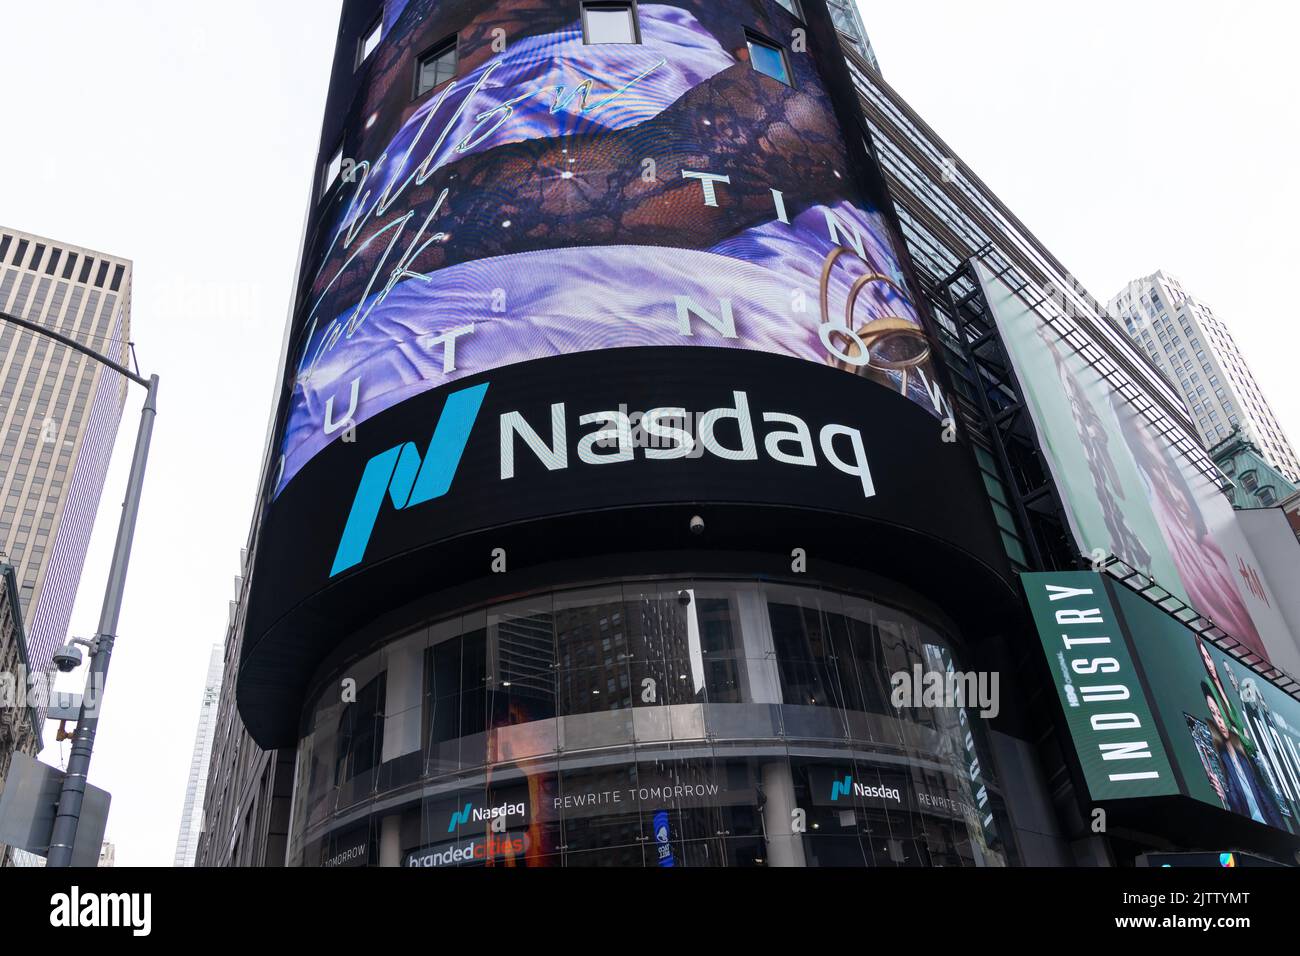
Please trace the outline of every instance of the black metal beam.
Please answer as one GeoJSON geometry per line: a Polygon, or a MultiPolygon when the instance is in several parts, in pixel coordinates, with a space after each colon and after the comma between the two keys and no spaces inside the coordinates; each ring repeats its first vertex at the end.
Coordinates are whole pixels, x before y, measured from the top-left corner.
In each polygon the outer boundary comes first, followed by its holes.
{"type": "Polygon", "coordinates": [[[0,320],[10,322],[56,341],[74,350],[92,358],[145,388],[150,388],[150,380],[139,375],[123,365],[79,342],[42,324],[4,312],[0,312],[0,320]]]}

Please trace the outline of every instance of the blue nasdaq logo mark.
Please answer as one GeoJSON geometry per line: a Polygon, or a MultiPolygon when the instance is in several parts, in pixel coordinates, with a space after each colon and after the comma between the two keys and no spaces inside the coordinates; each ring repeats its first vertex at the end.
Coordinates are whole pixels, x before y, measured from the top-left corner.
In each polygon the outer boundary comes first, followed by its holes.
{"type": "Polygon", "coordinates": [[[838,801],[841,795],[847,797],[852,794],[852,776],[846,775],[840,780],[835,780],[832,782],[831,795],[830,799],[833,801],[838,801]]]}
{"type": "Polygon", "coordinates": [[[330,577],[359,564],[362,560],[385,496],[389,495],[394,509],[401,510],[439,498],[449,490],[488,387],[487,383],[449,394],[423,460],[414,442],[407,442],[375,456],[365,466],[332,566],[330,577]]]}
{"type": "Polygon", "coordinates": [[[450,833],[454,832],[458,824],[464,825],[469,823],[472,809],[472,803],[467,801],[462,811],[453,811],[451,815],[447,832],[450,833]]]}

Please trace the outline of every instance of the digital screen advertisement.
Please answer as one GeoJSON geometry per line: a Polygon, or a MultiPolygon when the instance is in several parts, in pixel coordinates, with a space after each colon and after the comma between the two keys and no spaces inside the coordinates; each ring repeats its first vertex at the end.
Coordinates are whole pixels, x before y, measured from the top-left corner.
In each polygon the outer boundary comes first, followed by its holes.
{"type": "Polygon", "coordinates": [[[760,549],[787,570],[795,546],[825,561],[878,564],[920,588],[939,575],[951,576],[940,600],[1014,600],[993,521],[972,520],[990,508],[965,447],[942,440],[940,424],[912,401],[834,369],[748,350],[627,348],[571,354],[522,363],[464,380],[459,389],[428,391],[376,416],[349,441],[329,445],[307,469],[332,476],[330,484],[301,480],[288,485],[263,522],[258,560],[276,568],[277,587],[254,591],[248,606],[240,698],[246,723],[259,728],[254,699],[286,714],[292,700],[256,676],[263,666],[275,667],[283,680],[303,681],[332,642],[373,620],[375,606],[397,607],[428,594],[433,581],[442,592],[490,574],[495,548],[507,555],[510,570],[629,549],[654,552],[724,546],[760,549]],[[692,515],[703,515],[705,534],[690,531],[692,515]],[[941,479],[943,495],[916,494],[941,479]]]}
{"type": "Polygon", "coordinates": [[[805,44],[789,39],[801,22],[779,7],[715,0],[636,4],[636,42],[601,42],[573,5],[490,4],[389,4],[382,38],[345,125],[336,167],[328,170],[303,268],[310,278],[295,314],[288,401],[273,489],[278,496],[319,452],[384,410],[422,393],[509,364],[576,352],[653,345],[755,350],[832,366],[907,396],[940,419],[951,411],[935,377],[931,349],[882,210],[858,186],[830,99],[805,44]],[[780,79],[754,68],[765,51],[787,65],[780,79]],[[430,67],[418,75],[412,98],[411,54],[430,67]]]}
{"type": "MultiPolygon", "coordinates": [[[[996,575],[1005,565],[983,493],[958,436],[906,264],[875,170],[863,166],[863,142],[845,140],[841,80],[826,81],[805,22],[777,4],[730,0],[641,3],[611,19],[581,4],[491,3],[387,5],[380,36],[351,74],[337,72],[324,137],[317,204],[309,224],[256,563],[276,569],[277,588],[252,591],[240,680],[275,694],[256,674],[262,660],[297,685],[309,660],[278,645],[285,639],[315,660],[368,609],[427,595],[431,573],[444,591],[488,567],[474,562],[475,536],[493,530],[495,547],[531,555],[509,536],[524,522],[677,503],[781,505],[874,521],[888,528],[878,547],[853,554],[920,577],[922,562],[884,546],[916,532],[996,575]],[[947,493],[922,500],[913,489],[938,474],[947,493]]],[[[630,540],[659,551],[672,542],[662,516],[637,537],[639,519],[620,519],[618,541],[569,522],[551,551],[590,555],[630,540]]],[[[759,548],[753,518],[736,528],[759,548]]]]}
{"type": "Polygon", "coordinates": [[[1112,385],[1011,290],[982,266],[978,267],[985,294],[1017,376],[1081,554],[1112,554],[1174,594],[1261,658],[1287,670],[1300,671],[1300,656],[1279,609],[1279,603],[1258,571],[1260,565],[1226,496],[1126,402],[1112,385]]]}
{"type": "Polygon", "coordinates": [[[1182,794],[1285,832],[1300,836],[1300,702],[1251,668],[1209,643],[1167,612],[1126,587],[1094,572],[1056,572],[1022,575],[1022,580],[1089,790],[1094,800],[1182,794]]]}

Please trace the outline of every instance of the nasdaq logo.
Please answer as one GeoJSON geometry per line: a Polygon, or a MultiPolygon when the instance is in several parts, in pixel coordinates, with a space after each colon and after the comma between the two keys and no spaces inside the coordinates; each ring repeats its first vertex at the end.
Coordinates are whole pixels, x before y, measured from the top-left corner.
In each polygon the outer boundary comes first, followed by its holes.
{"type": "Polygon", "coordinates": [[[476,822],[491,821],[513,817],[524,817],[526,813],[526,808],[523,802],[512,803],[506,802],[496,806],[475,808],[472,802],[467,802],[462,810],[452,812],[447,831],[449,833],[454,832],[457,826],[468,824],[472,818],[476,822]]]}
{"type": "Polygon", "coordinates": [[[386,494],[397,511],[440,498],[449,490],[489,385],[485,383],[449,395],[423,458],[414,443],[408,442],[374,456],[365,467],[333,562],[330,577],[355,566],[362,561],[386,494]]]}
{"type": "Polygon", "coordinates": [[[472,803],[467,802],[462,811],[453,811],[451,815],[447,832],[454,832],[457,826],[468,824],[471,815],[472,807],[472,803]]]}
{"type": "Polygon", "coordinates": [[[841,796],[850,796],[852,792],[852,777],[847,775],[841,779],[832,781],[831,798],[832,801],[838,801],[841,796]]]}
{"type": "MultiPolygon", "coordinates": [[[[639,460],[658,461],[712,456],[730,462],[759,462],[763,451],[770,460],[783,465],[817,468],[823,461],[833,469],[856,480],[864,499],[877,495],[861,429],[831,422],[818,428],[788,412],[752,412],[747,392],[732,390],[730,403],[694,415],[682,407],[660,407],[638,415],[639,429],[652,438],[654,447],[643,447],[632,427],[632,414],[621,409],[576,415],[578,426],[597,426],[573,442],[581,465],[602,467],[639,460]],[[691,418],[697,421],[694,433],[681,425],[691,418]],[[728,439],[722,437],[730,422],[728,439]]],[[[449,491],[488,387],[486,383],[449,394],[424,457],[414,443],[407,442],[372,457],[364,468],[330,572],[331,578],[361,563],[386,496],[398,511],[439,498],[449,491]]],[[[565,402],[557,402],[532,425],[521,411],[509,411],[499,416],[500,480],[516,478],[516,461],[530,456],[550,473],[570,468],[569,411],[565,402]]]]}
{"type": "Polygon", "coordinates": [[[838,802],[841,796],[847,797],[854,796],[864,798],[887,800],[901,804],[901,791],[897,788],[882,786],[870,785],[854,782],[852,776],[846,775],[840,779],[832,780],[831,801],[838,802]]]}

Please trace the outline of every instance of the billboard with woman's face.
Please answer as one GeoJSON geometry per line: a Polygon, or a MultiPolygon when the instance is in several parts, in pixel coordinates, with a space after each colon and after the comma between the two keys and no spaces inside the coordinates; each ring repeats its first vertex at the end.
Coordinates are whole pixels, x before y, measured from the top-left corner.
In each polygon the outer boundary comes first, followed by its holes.
{"type": "Polygon", "coordinates": [[[943,419],[949,411],[934,377],[931,349],[879,197],[865,195],[801,20],[768,0],[677,0],[619,5],[523,0],[458,4],[411,0],[385,4],[382,39],[358,69],[364,74],[336,149],[326,142],[324,183],[304,259],[305,281],[294,317],[289,384],[272,490],[278,495],[316,454],[373,416],[414,396],[492,368],[578,351],[660,345],[758,350],[840,368],[902,393],[943,419]]]}
{"type": "Polygon", "coordinates": [[[1151,689],[1153,703],[1165,722],[1174,756],[1182,768],[1188,795],[1284,831],[1300,835],[1300,703],[1250,668],[1195,635],[1165,612],[1123,588],[1115,591],[1151,689]]]}
{"type": "Polygon", "coordinates": [[[1182,794],[1290,834],[1300,835],[1300,702],[1252,668],[1204,640],[1165,610],[1104,575],[1090,572],[1048,572],[1021,576],[1091,798],[1124,799],[1182,794]]]}
{"type": "Polygon", "coordinates": [[[1300,653],[1228,501],[1216,485],[1149,424],[1094,367],[1007,286],[979,266],[982,285],[1019,382],[1081,555],[1113,555],[1150,577],[1261,658],[1291,672],[1300,672],[1300,653]]]}

